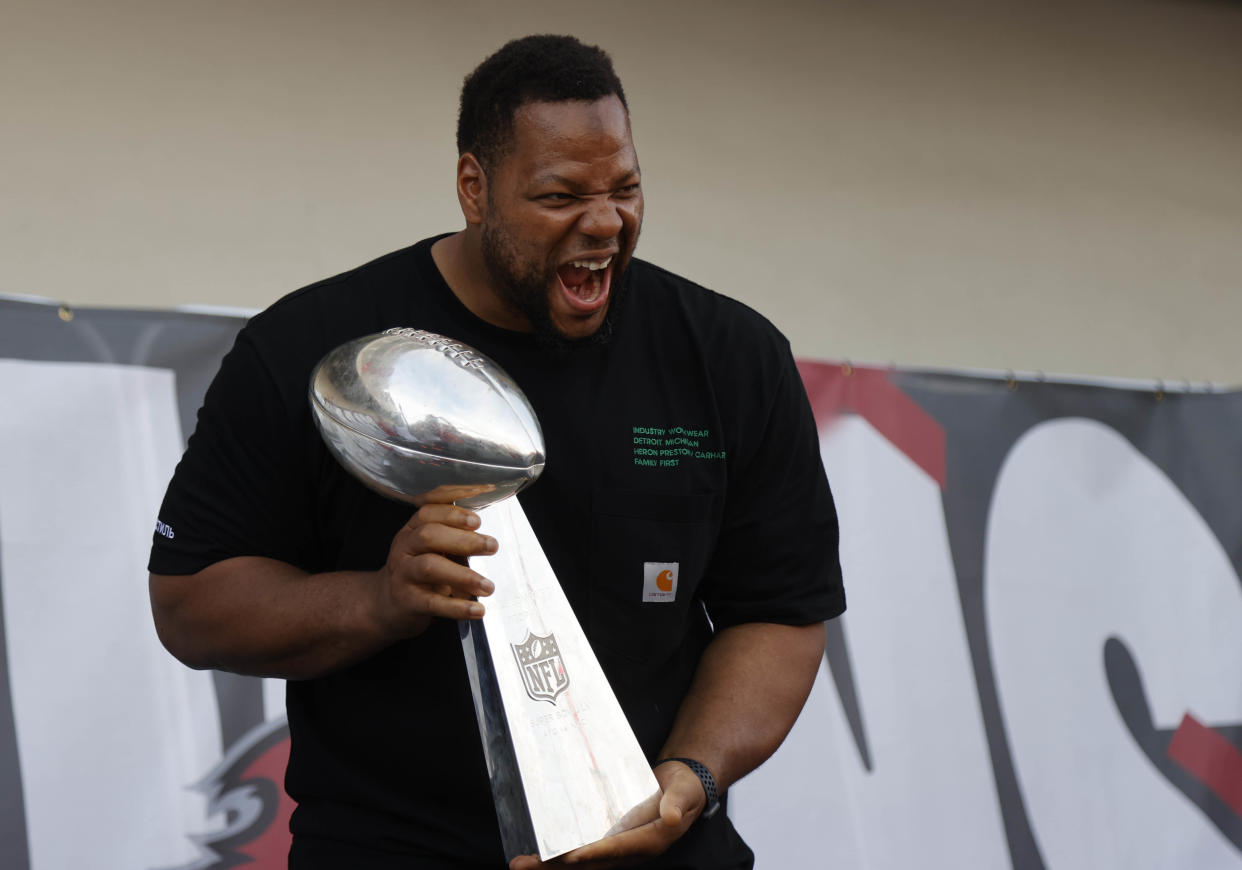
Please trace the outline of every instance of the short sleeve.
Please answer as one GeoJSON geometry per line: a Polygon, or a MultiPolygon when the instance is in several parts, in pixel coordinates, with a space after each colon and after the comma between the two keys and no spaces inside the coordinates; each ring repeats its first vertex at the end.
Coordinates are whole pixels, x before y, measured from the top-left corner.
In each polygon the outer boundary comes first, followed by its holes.
{"type": "Polygon", "coordinates": [[[780,341],[779,373],[771,382],[770,402],[739,423],[750,439],[740,444],[745,453],[733,461],[719,540],[708,569],[703,597],[709,615],[717,629],[747,622],[806,624],[833,618],[845,610],[845,597],[838,552],[839,536],[837,514],[821,458],[817,429],[803,385],[786,342],[780,341]]]}
{"type": "Polygon", "coordinates": [[[288,390],[282,390],[243,329],[205,395],[194,433],[168,487],[160,509],[148,567],[156,574],[190,574],[224,559],[239,556],[264,556],[295,564],[305,562],[307,518],[310,498],[304,474],[298,472],[295,458],[303,448],[298,417],[306,408],[291,406],[288,390]]]}

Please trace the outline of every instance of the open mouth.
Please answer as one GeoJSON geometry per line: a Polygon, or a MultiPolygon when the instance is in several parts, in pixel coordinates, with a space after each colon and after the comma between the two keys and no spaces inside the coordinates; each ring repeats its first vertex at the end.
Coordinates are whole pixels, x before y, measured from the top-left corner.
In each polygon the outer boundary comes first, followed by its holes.
{"type": "Polygon", "coordinates": [[[611,265],[613,257],[609,256],[601,259],[584,259],[574,260],[559,267],[557,273],[563,288],[565,297],[573,308],[584,313],[591,313],[600,308],[606,302],[611,282],[611,265]]]}

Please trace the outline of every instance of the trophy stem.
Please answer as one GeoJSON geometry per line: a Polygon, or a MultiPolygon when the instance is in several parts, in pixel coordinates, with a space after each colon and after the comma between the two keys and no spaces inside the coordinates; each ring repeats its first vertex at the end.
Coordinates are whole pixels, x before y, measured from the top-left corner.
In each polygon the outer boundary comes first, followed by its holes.
{"type": "Polygon", "coordinates": [[[499,823],[502,845],[506,860],[519,855],[538,853],[538,847],[509,728],[486,635],[486,629],[481,621],[460,620],[458,626],[492,793],[499,823]]]}
{"type": "Polygon", "coordinates": [[[516,498],[493,504],[480,513],[481,529],[499,542],[497,553],[469,560],[496,584],[469,653],[474,655],[480,690],[476,700],[489,766],[500,751],[517,764],[504,772],[513,782],[493,786],[503,830],[507,791],[524,792],[521,825],[529,824],[537,849],[523,848],[524,853],[536,851],[544,861],[610,834],[627,821],[631,812],[660,791],[650,766],[531,525],[516,498]],[[491,743],[506,737],[503,749],[491,743]]]}

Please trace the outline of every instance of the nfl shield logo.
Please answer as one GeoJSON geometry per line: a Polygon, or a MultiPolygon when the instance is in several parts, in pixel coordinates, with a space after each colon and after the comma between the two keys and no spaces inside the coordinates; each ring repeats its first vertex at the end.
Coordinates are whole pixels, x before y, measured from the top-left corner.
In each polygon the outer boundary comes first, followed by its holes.
{"type": "Polygon", "coordinates": [[[522,644],[511,645],[528,694],[532,699],[546,701],[555,704],[556,697],[568,687],[569,679],[559,652],[559,648],[553,634],[541,637],[528,632],[526,640],[522,644]]]}

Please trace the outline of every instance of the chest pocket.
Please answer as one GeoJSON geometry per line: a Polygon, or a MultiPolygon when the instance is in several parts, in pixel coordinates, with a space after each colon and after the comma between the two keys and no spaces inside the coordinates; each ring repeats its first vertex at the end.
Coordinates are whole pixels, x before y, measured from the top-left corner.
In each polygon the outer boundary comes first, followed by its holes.
{"type": "Polygon", "coordinates": [[[716,494],[696,494],[597,490],[593,497],[590,558],[591,574],[588,631],[599,654],[620,664],[628,662],[653,666],[665,662],[675,653],[689,630],[690,620],[704,619],[698,599],[702,579],[714,544],[716,494]]]}

